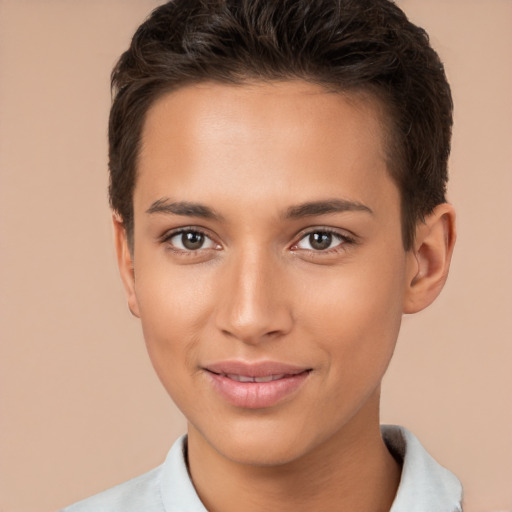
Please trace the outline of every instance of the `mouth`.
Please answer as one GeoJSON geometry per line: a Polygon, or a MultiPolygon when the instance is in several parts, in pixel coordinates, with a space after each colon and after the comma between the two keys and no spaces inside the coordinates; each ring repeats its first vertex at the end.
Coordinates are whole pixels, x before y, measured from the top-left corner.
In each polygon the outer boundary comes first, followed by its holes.
{"type": "Polygon", "coordinates": [[[295,395],[305,382],[312,371],[312,369],[275,362],[262,362],[253,364],[236,361],[229,361],[208,365],[204,369],[213,388],[220,397],[229,404],[237,407],[251,409],[260,409],[274,406],[295,395]]]}

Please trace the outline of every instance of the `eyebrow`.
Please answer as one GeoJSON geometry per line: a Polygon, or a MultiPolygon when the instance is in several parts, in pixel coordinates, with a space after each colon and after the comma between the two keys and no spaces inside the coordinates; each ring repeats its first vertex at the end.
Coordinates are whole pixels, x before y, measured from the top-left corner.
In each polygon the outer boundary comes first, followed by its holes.
{"type": "MultiPolygon", "coordinates": [[[[340,199],[325,200],[308,202],[290,207],[285,211],[284,218],[291,219],[297,219],[319,215],[351,211],[362,211],[373,215],[373,211],[367,206],[359,202],[340,199]]],[[[146,212],[148,214],[159,213],[186,216],[191,216],[216,220],[224,220],[222,216],[209,207],[199,203],[184,201],[173,202],[168,198],[162,198],[153,202],[146,212]]]]}
{"type": "Polygon", "coordinates": [[[185,201],[172,202],[169,198],[162,198],[153,202],[150,207],[146,211],[147,214],[153,214],[158,213],[198,217],[217,220],[222,220],[222,216],[217,213],[212,209],[204,205],[197,203],[185,201]]]}
{"type": "Polygon", "coordinates": [[[331,199],[327,200],[317,201],[303,203],[289,208],[285,211],[285,218],[293,219],[297,219],[305,217],[320,215],[334,213],[352,211],[359,211],[368,213],[373,215],[373,211],[367,206],[356,201],[352,201],[341,199],[331,199]]]}

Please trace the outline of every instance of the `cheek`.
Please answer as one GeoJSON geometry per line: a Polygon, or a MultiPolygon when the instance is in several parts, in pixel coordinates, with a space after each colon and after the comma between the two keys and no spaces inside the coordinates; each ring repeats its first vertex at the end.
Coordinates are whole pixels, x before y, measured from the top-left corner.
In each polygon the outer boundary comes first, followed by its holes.
{"type": "Polygon", "coordinates": [[[383,373],[393,352],[402,318],[403,270],[398,258],[397,264],[385,271],[380,265],[363,265],[359,268],[339,268],[330,279],[326,279],[323,286],[311,286],[303,302],[300,313],[296,318],[302,318],[303,327],[326,354],[335,371],[337,366],[345,374],[383,373]]]}
{"type": "Polygon", "coordinates": [[[159,255],[141,253],[135,269],[135,288],[143,325],[151,323],[147,328],[157,332],[163,330],[160,334],[169,334],[169,330],[179,330],[187,326],[191,328],[205,315],[205,310],[211,301],[212,283],[212,269],[210,264],[188,265],[177,265],[171,261],[171,257],[162,251],[159,255]],[[169,329],[172,325],[176,329],[169,329]]]}
{"type": "Polygon", "coordinates": [[[201,306],[198,299],[201,295],[196,292],[190,284],[183,286],[177,276],[168,276],[162,280],[162,275],[155,268],[153,273],[159,277],[155,280],[147,276],[140,280],[137,289],[140,311],[140,318],[147,351],[154,369],[163,386],[178,408],[185,412],[187,417],[199,413],[195,411],[196,401],[191,394],[190,378],[196,370],[195,365],[199,351],[199,346],[196,325],[201,306]]]}
{"type": "Polygon", "coordinates": [[[202,331],[210,315],[211,294],[212,290],[211,279],[207,279],[208,269],[200,270],[196,267],[192,273],[191,267],[184,266],[180,267],[172,266],[167,262],[158,263],[153,261],[152,265],[139,265],[145,270],[136,276],[136,291],[144,337],[151,360],[161,380],[167,388],[172,384],[171,376],[190,371],[202,331]]]}

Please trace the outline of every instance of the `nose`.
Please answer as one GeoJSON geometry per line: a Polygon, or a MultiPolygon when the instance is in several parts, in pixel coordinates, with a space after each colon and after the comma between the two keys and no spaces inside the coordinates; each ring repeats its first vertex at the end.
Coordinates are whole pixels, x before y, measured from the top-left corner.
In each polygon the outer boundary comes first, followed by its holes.
{"type": "Polygon", "coordinates": [[[293,320],[291,308],[291,297],[288,296],[282,267],[271,255],[265,254],[263,250],[257,251],[248,251],[238,257],[233,256],[226,265],[223,283],[216,311],[216,326],[225,335],[237,339],[247,344],[258,344],[267,340],[280,338],[291,331],[293,324],[293,320]]]}

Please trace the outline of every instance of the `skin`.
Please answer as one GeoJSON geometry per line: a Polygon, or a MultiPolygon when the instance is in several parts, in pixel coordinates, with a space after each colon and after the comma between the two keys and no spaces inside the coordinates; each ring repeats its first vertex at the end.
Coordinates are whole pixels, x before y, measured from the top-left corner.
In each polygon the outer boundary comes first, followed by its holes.
{"type": "Polygon", "coordinates": [[[150,358],[163,385],[188,419],[190,474],[199,495],[209,511],[316,510],[389,511],[398,485],[401,470],[382,442],[379,427],[379,386],[395,347],[402,315],[421,310],[434,300],[445,282],[455,237],[453,208],[443,203],[417,229],[415,246],[406,253],[402,243],[399,191],[389,175],[383,135],[383,110],[377,101],[362,95],[329,93],[317,85],[296,81],[235,86],[210,83],[187,86],[160,99],[148,112],[143,131],[134,201],[134,245],[131,253],[121,219],[113,215],[119,264],[131,311],[140,318],[150,358]],[[301,387],[271,407],[251,409],[230,404],[213,387],[204,368],[213,361],[279,361],[311,370],[301,387]],[[341,201],[342,209],[297,216],[298,204],[341,201]],[[204,245],[195,250],[185,247],[180,229],[204,234],[204,245]],[[178,202],[200,204],[204,210],[183,211],[167,205],[178,202]],[[312,244],[311,233],[329,242],[326,249],[312,244]]]}

